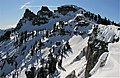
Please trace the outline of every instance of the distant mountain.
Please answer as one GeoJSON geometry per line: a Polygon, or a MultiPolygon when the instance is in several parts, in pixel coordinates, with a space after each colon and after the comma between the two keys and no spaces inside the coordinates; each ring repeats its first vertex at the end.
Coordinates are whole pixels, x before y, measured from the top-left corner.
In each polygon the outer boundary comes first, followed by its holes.
{"type": "Polygon", "coordinates": [[[34,13],[28,9],[26,9],[24,14],[23,16],[19,21],[16,27],[12,29],[4,30],[5,31],[0,30],[0,78],[87,78],[106,77],[120,77],[119,72],[115,72],[119,70],[118,65],[119,67],[119,59],[117,58],[120,54],[119,50],[120,42],[119,37],[120,39],[120,27],[116,26],[119,25],[115,23],[106,18],[102,18],[99,14],[97,15],[88,11],[84,10],[84,9],[74,5],[64,5],[59,7],[53,12],[46,6],[42,6],[42,7],[37,13],[37,14],[34,13]],[[108,65],[110,70],[106,70],[108,65]],[[100,70],[104,70],[104,74],[102,71],[100,70]],[[110,74],[113,73],[115,74],[110,74]]]}

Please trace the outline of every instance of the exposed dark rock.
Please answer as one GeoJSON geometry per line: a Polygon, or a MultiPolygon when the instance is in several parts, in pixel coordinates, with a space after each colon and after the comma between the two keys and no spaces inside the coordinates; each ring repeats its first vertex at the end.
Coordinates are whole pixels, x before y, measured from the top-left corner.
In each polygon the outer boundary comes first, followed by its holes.
{"type": "Polygon", "coordinates": [[[29,18],[27,19],[32,20],[35,16],[36,18],[36,15],[28,9],[26,9],[24,14],[23,18],[29,18]]]}
{"type": "Polygon", "coordinates": [[[71,11],[76,12],[79,8],[77,6],[73,5],[65,5],[57,8],[59,9],[57,11],[62,14],[65,15],[69,12],[71,11]]]}
{"type": "Polygon", "coordinates": [[[120,30],[120,28],[117,29],[120,30]]]}
{"type": "Polygon", "coordinates": [[[41,11],[50,11],[47,6],[42,6],[41,11]]]}
{"type": "Polygon", "coordinates": [[[37,14],[39,17],[43,17],[46,16],[50,17],[53,16],[53,12],[49,10],[47,6],[42,6],[41,10],[38,11],[37,14]]]}
{"type": "Polygon", "coordinates": [[[39,25],[44,24],[48,23],[49,20],[45,17],[37,17],[39,18],[35,18],[32,23],[34,25],[38,25],[41,26],[39,25]]]}
{"type": "Polygon", "coordinates": [[[75,70],[73,70],[69,75],[64,78],[77,78],[75,74],[75,70]]]}
{"type": "Polygon", "coordinates": [[[78,26],[88,26],[89,24],[89,22],[79,22],[75,25],[78,26]]]}
{"type": "Polygon", "coordinates": [[[20,29],[23,25],[23,23],[26,23],[26,19],[28,19],[30,21],[36,18],[36,15],[28,9],[26,9],[24,15],[19,21],[17,25],[14,30],[15,30],[15,31],[20,29]]]}
{"type": "MultiPolygon", "coordinates": [[[[91,75],[89,73],[94,66],[95,66],[98,61],[99,57],[105,52],[108,52],[108,44],[103,41],[101,41],[96,39],[90,44],[88,44],[87,49],[87,51],[85,53],[86,59],[87,61],[85,73],[85,78],[87,78],[91,75]],[[94,46],[98,45],[98,47],[96,47],[94,46]]],[[[104,66],[105,62],[104,62],[100,64],[102,65],[100,66],[104,66]]],[[[105,61],[106,61],[106,60],[105,59],[105,61]]]]}
{"type": "Polygon", "coordinates": [[[10,39],[11,31],[5,31],[5,33],[1,36],[0,37],[0,42],[6,40],[10,39]]]}

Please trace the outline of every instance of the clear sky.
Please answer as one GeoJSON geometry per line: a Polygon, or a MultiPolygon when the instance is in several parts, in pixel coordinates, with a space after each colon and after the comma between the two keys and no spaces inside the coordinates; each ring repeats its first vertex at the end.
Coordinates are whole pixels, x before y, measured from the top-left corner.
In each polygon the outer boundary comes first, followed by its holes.
{"type": "MultiPolygon", "coordinates": [[[[29,10],[30,8],[35,14],[40,8],[39,6],[45,5],[50,6],[59,6],[67,4],[71,4],[76,5],[85,9],[86,10],[90,11],[96,14],[100,14],[102,17],[106,17],[118,23],[119,21],[120,23],[120,0],[0,0],[0,29],[4,29],[8,28],[13,27],[17,24],[19,20],[22,16],[24,12],[25,8],[25,7],[29,6],[29,10]]],[[[51,7],[51,9],[56,9],[53,7],[51,7]]]]}

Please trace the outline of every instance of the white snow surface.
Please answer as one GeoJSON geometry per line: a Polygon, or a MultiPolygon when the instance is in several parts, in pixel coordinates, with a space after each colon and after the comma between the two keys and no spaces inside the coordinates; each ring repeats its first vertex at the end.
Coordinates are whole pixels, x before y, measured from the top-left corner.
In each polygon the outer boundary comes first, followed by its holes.
{"type": "Polygon", "coordinates": [[[74,59],[81,51],[86,45],[87,47],[87,43],[88,37],[84,39],[80,36],[72,36],[74,37],[70,39],[70,44],[72,45],[72,49],[73,53],[71,53],[67,56],[69,57],[66,57],[63,61],[63,69],[64,67],[66,71],[59,71],[61,72],[60,77],[63,78],[64,78],[74,70],[76,71],[76,76],[80,71],[80,69],[82,69],[86,63],[86,60],[84,56],[80,61],[77,61],[73,63],[72,62],[74,59]]]}
{"type": "Polygon", "coordinates": [[[116,43],[113,43],[109,44],[109,55],[107,59],[106,65],[104,67],[100,67],[95,74],[91,77],[89,78],[120,78],[120,50],[119,52],[120,46],[120,42],[116,43]]]}

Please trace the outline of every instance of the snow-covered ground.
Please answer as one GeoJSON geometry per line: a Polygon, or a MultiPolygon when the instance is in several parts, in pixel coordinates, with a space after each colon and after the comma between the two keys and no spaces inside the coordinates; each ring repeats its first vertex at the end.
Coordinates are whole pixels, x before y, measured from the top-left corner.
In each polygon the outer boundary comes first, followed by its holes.
{"type": "Polygon", "coordinates": [[[116,42],[118,43],[113,43],[109,44],[109,54],[107,60],[107,61],[104,67],[100,67],[97,71],[91,78],[120,78],[120,49],[119,51],[120,47],[120,42],[116,42]]]}
{"type": "Polygon", "coordinates": [[[63,65],[62,65],[65,70],[59,71],[61,72],[60,77],[63,78],[64,78],[74,70],[75,70],[76,74],[77,75],[84,66],[86,64],[86,60],[84,56],[81,60],[73,62],[73,60],[77,57],[75,56],[79,55],[82,49],[87,46],[88,37],[87,36],[84,40],[81,36],[73,36],[70,40],[70,45],[73,45],[71,46],[72,50],[72,53],[69,53],[67,57],[63,59],[63,65]]]}
{"type": "MultiPolygon", "coordinates": [[[[91,77],[89,78],[120,78],[120,49],[119,51],[120,47],[120,40],[119,42],[111,43],[108,45],[109,53],[106,63],[104,67],[100,67],[95,74],[91,77]]],[[[120,31],[117,31],[117,28],[119,27],[111,26],[109,27],[115,30],[109,32],[115,32],[117,36],[119,36],[120,38],[120,31]]]]}

